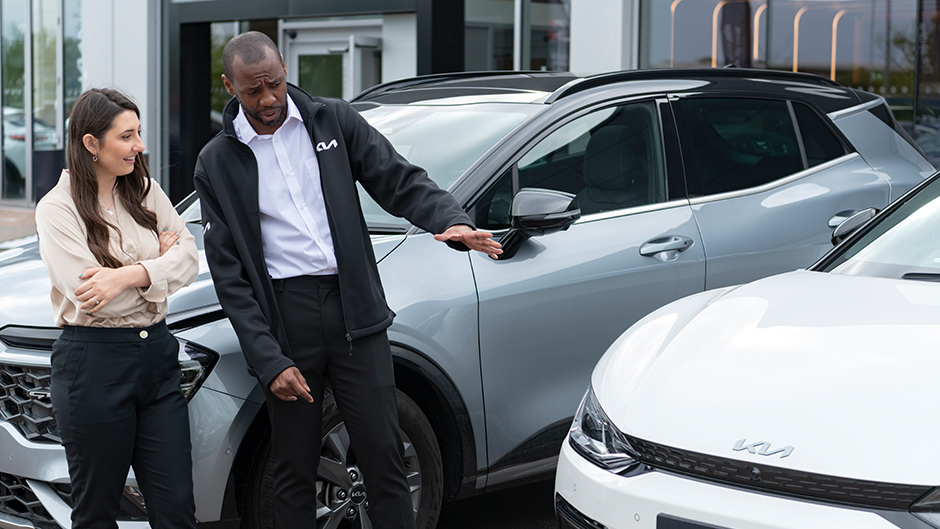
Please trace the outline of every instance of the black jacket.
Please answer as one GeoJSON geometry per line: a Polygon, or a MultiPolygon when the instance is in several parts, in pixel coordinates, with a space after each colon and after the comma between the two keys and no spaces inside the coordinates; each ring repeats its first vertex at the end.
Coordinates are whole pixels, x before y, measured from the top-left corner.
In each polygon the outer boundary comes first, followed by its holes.
{"type": "MultiPolygon", "coordinates": [[[[381,206],[394,215],[403,217],[419,228],[437,234],[456,224],[473,224],[450,194],[436,186],[423,169],[410,164],[394,150],[389,142],[344,101],[312,96],[289,84],[288,93],[300,111],[313,145],[329,145],[336,139],[336,146],[317,152],[323,192],[336,258],[348,340],[382,331],[391,324],[394,314],[386,304],[367,227],[362,215],[356,185],[357,180],[381,206]]],[[[223,111],[223,130],[200,151],[193,180],[201,202],[206,256],[220,303],[235,329],[251,372],[267,387],[280,372],[294,365],[264,258],[259,211],[257,162],[250,148],[238,140],[233,123],[240,106],[233,98],[223,111]]]]}

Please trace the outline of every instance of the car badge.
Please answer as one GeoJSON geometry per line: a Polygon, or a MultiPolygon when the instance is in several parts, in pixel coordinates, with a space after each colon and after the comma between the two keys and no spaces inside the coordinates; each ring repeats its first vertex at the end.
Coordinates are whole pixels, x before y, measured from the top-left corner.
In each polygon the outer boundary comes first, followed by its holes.
{"type": "Polygon", "coordinates": [[[762,441],[746,444],[746,439],[741,439],[736,443],[732,449],[735,451],[741,451],[746,450],[751,454],[766,456],[770,456],[780,454],[780,458],[788,457],[793,451],[795,447],[789,446],[781,448],[771,449],[771,443],[762,441]]]}
{"type": "Polygon", "coordinates": [[[43,399],[50,398],[50,391],[47,389],[33,389],[28,391],[28,397],[35,399],[43,399]]]}

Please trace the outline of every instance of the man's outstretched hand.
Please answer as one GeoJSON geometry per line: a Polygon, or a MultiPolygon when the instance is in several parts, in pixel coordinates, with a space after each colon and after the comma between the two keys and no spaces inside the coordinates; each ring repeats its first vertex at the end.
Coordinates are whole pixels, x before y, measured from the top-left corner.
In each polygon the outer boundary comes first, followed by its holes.
{"type": "Polygon", "coordinates": [[[296,401],[299,396],[311,404],[315,401],[309,393],[310,389],[301,373],[296,367],[293,366],[281,372],[271,383],[269,387],[270,391],[276,396],[282,400],[287,401],[296,401]]]}
{"type": "Polygon", "coordinates": [[[474,230],[466,225],[454,225],[441,234],[434,235],[434,238],[439,241],[455,241],[460,242],[472,250],[485,253],[494,259],[498,259],[499,254],[501,254],[500,244],[492,239],[493,235],[484,231],[474,230]]]}

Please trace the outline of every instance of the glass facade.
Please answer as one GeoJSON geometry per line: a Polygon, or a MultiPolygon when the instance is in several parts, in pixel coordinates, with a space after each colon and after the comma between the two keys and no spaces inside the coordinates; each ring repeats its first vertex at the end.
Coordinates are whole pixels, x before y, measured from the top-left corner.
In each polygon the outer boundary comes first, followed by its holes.
{"type": "Polygon", "coordinates": [[[0,3],[0,40],[2,47],[0,54],[2,93],[2,132],[3,138],[2,147],[3,161],[0,185],[0,199],[21,199],[25,198],[26,156],[26,122],[24,94],[26,90],[26,37],[29,33],[26,23],[26,0],[7,0],[0,3]]]}
{"type": "Polygon", "coordinates": [[[571,0],[532,0],[530,15],[531,13],[530,64],[523,69],[540,70],[563,71],[569,71],[570,9],[571,0]]]}
{"type": "Polygon", "coordinates": [[[3,111],[2,134],[2,150],[3,163],[0,167],[0,203],[34,203],[53,186],[64,163],[65,128],[71,107],[81,90],[81,23],[80,18],[81,0],[4,0],[0,5],[0,96],[3,111]]]}
{"type": "Polygon", "coordinates": [[[647,68],[691,67],[721,67],[731,64],[740,67],[767,68],[812,73],[832,79],[844,85],[882,95],[887,99],[897,118],[919,143],[935,166],[940,166],[940,53],[938,49],[940,30],[940,2],[932,0],[644,0],[641,8],[640,67],[647,68]]]}
{"type": "Polygon", "coordinates": [[[246,24],[234,21],[212,23],[210,27],[211,39],[210,64],[211,72],[210,76],[211,88],[211,116],[213,133],[222,129],[222,111],[231,97],[228,93],[221,78],[223,73],[222,60],[222,53],[225,45],[230,39],[247,30],[242,27],[246,24]]]}
{"type": "Polygon", "coordinates": [[[513,69],[514,7],[514,0],[465,0],[465,71],[508,70],[513,69]]]}
{"type": "Polygon", "coordinates": [[[465,0],[465,46],[464,67],[465,71],[510,70],[514,69],[564,71],[569,70],[569,53],[571,0],[465,0]],[[523,36],[519,43],[515,41],[517,32],[523,36]]]}
{"type": "MultiPolygon", "coordinates": [[[[639,0],[636,46],[636,60],[641,68],[737,66],[801,71],[825,76],[842,84],[885,96],[898,118],[936,166],[940,166],[940,0],[639,0]]],[[[1,0],[0,5],[0,102],[3,114],[0,177],[0,203],[30,205],[53,185],[63,161],[69,111],[83,87],[81,0],[1,0]]],[[[464,0],[464,71],[521,69],[559,71],[570,70],[571,18],[572,0],[464,0]]],[[[211,112],[214,129],[220,125],[220,111],[229,98],[221,82],[221,49],[230,37],[249,29],[259,29],[278,39],[278,19],[288,13],[269,13],[272,18],[263,20],[210,22],[211,112]]],[[[298,82],[321,93],[338,95],[339,57],[304,52],[297,64],[298,82]]],[[[167,94],[159,93],[160,104],[172,105],[167,94]]],[[[153,0],[168,6],[167,0],[153,0]]]]}

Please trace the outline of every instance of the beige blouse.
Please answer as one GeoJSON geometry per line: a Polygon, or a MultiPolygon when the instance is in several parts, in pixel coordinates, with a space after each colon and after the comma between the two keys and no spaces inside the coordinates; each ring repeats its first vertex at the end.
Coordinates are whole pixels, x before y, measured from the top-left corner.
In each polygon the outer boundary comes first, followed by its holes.
{"type": "Polygon", "coordinates": [[[91,316],[81,309],[74,291],[84,280],[79,278],[86,268],[100,266],[88,246],[86,228],[71,197],[68,171],[63,171],[57,184],[38,204],[35,212],[41,257],[52,283],[51,297],[57,326],[124,327],[146,327],[164,319],[167,312],[167,297],[193,281],[198,273],[197,251],[194,238],[159,185],[152,180],[149,193],[144,200],[144,206],[157,214],[158,229],[177,230],[181,235],[179,242],[161,256],[158,237],[151,231],[137,224],[115,195],[113,216],[101,203],[102,217],[110,220],[120,231],[111,230],[110,251],[123,265],[142,264],[149,274],[151,285],[146,288],[128,288],[91,316]]]}

